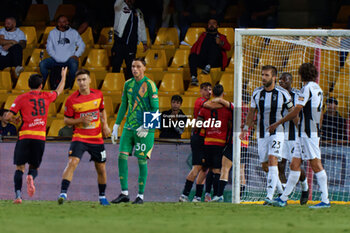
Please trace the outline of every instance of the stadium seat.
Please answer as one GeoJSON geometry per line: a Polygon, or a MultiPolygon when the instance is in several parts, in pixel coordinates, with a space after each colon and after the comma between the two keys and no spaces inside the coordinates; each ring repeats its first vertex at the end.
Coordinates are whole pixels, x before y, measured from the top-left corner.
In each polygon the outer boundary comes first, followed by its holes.
{"type": "Polygon", "coordinates": [[[51,102],[49,106],[48,113],[48,117],[55,117],[57,113],[57,110],[55,102],[51,102]]]}
{"type": "Polygon", "coordinates": [[[350,83],[348,75],[348,73],[341,73],[335,83],[333,93],[334,97],[339,98],[350,98],[350,83]]]}
{"type": "Polygon", "coordinates": [[[165,73],[161,82],[159,90],[159,95],[171,95],[169,96],[176,94],[183,94],[184,92],[183,78],[181,73],[165,73]]]}
{"type": "Polygon", "coordinates": [[[96,75],[96,79],[99,85],[102,80],[103,80],[106,74],[110,64],[109,63],[109,58],[106,49],[91,49],[89,52],[86,62],[83,68],[87,69],[90,71],[94,71],[96,75]]]}
{"type": "MultiPolygon", "coordinates": [[[[190,85],[187,90],[186,90],[184,94],[187,96],[200,96],[200,86],[194,86],[190,85]]],[[[198,77],[199,84],[201,84],[205,82],[209,82],[209,83],[213,84],[211,75],[207,74],[208,75],[203,74],[199,74],[198,77]]]]}
{"type": "Polygon", "coordinates": [[[76,8],[75,5],[71,4],[61,4],[58,6],[53,19],[54,19],[54,21],[61,15],[65,15],[68,19],[70,21],[72,20],[76,12],[76,8]]]}
{"type": "Polygon", "coordinates": [[[281,71],[283,68],[283,63],[285,58],[284,55],[276,50],[277,51],[272,50],[272,47],[269,47],[269,49],[264,51],[259,59],[258,66],[261,71],[261,67],[267,65],[272,65],[276,67],[278,71],[281,71]]]}
{"type": "Polygon", "coordinates": [[[231,27],[219,27],[218,30],[218,32],[225,35],[227,39],[231,46],[231,50],[227,52],[228,57],[231,57],[233,53],[234,49],[234,29],[231,27]]]}
{"type": "Polygon", "coordinates": [[[183,100],[183,102],[181,108],[185,114],[186,115],[191,115],[191,116],[193,115],[194,107],[195,102],[198,97],[199,96],[182,96],[183,100]]]}
{"type": "Polygon", "coordinates": [[[190,77],[190,73],[188,59],[190,53],[190,49],[186,48],[188,49],[178,49],[176,50],[172,61],[170,66],[168,67],[168,71],[171,72],[182,72],[184,77],[190,77]]]}
{"type": "Polygon", "coordinates": [[[92,28],[90,27],[89,26],[83,34],[81,34],[81,38],[82,38],[85,44],[85,46],[89,48],[89,47],[93,47],[94,45],[94,41],[92,32],[92,28]]]}
{"type": "Polygon", "coordinates": [[[125,78],[123,73],[107,73],[104,79],[101,90],[102,91],[104,95],[117,95],[121,96],[123,89],[125,81],[125,78]]]}
{"type": "MultiPolygon", "coordinates": [[[[137,50],[136,57],[145,57],[147,55],[148,51],[148,50],[144,52],[143,50],[144,50],[143,44],[141,43],[140,42],[137,46],[137,50]]],[[[147,28],[146,27],[147,43],[148,48],[151,48],[151,41],[149,33],[149,29],[147,28]]]]}
{"type": "Polygon", "coordinates": [[[11,106],[15,100],[18,95],[11,95],[7,96],[7,97],[6,101],[4,105],[4,109],[10,109],[11,107],[11,106]]]}
{"type": "Polygon", "coordinates": [[[104,96],[104,108],[106,112],[107,116],[107,118],[114,117],[114,114],[115,110],[113,106],[113,101],[111,96],[104,96]]]}
{"type": "Polygon", "coordinates": [[[188,49],[189,48],[193,46],[193,45],[197,40],[202,33],[205,32],[205,28],[200,27],[202,28],[189,27],[187,31],[183,42],[181,42],[180,48],[188,49]]]}
{"type": "Polygon", "coordinates": [[[49,56],[46,50],[47,49],[34,49],[31,55],[27,65],[23,68],[25,68],[25,71],[36,72],[40,72],[40,70],[39,63],[44,59],[48,58],[49,56]]]}
{"type": "Polygon", "coordinates": [[[159,28],[156,38],[154,42],[154,46],[160,46],[160,48],[164,48],[167,46],[172,46],[173,48],[177,48],[179,45],[179,41],[178,32],[176,28],[159,28]],[[165,47],[162,47],[163,46],[165,47]]]}
{"type": "Polygon", "coordinates": [[[231,57],[229,61],[229,63],[227,67],[225,69],[226,72],[232,72],[233,74],[234,70],[234,57],[231,57]]]}
{"type": "Polygon", "coordinates": [[[12,91],[12,93],[16,94],[20,94],[29,91],[30,89],[28,85],[28,81],[29,77],[33,74],[38,74],[35,72],[22,72],[19,77],[16,84],[15,88],[12,91]]]}
{"type": "Polygon", "coordinates": [[[320,67],[320,73],[322,73],[331,77],[336,75],[334,74],[339,71],[340,65],[339,53],[338,51],[326,50],[321,50],[320,67]]]}
{"type": "MultiPolygon", "coordinates": [[[[90,80],[91,78],[90,88],[95,89],[97,89],[96,78],[95,74],[92,72],[90,72],[90,80]]],[[[72,90],[69,91],[70,95],[71,94],[77,90],[79,89],[79,87],[76,80],[75,80],[72,90]]]]}
{"type": "Polygon", "coordinates": [[[9,93],[7,92],[11,91],[12,87],[11,75],[9,71],[0,71],[0,93],[9,93]]]}
{"type": "Polygon", "coordinates": [[[56,117],[59,118],[64,118],[64,114],[65,104],[69,96],[67,96],[64,98],[64,102],[63,100],[62,105],[59,112],[57,113],[56,117]]]}
{"type": "Polygon", "coordinates": [[[20,31],[21,29],[24,33],[26,37],[27,42],[26,43],[26,48],[35,48],[37,45],[37,40],[38,42],[37,35],[35,27],[31,26],[22,26],[24,27],[20,27],[20,31]]]}
{"type": "Polygon", "coordinates": [[[31,4],[27,13],[26,17],[24,21],[26,24],[27,25],[34,24],[37,22],[41,22],[48,23],[50,19],[48,5],[44,4],[31,4]]]}
{"type": "Polygon", "coordinates": [[[100,33],[99,39],[97,43],[97,45],[95,45],[95,48],[106,48],[111,49],[113,45],[114,41],[114,32],[113,27],[103,27],[100,33]],[[111,35],[111,39],[110,37],[111,35]]]}
{"type": "MultiPolygon", "coordinates": [[[[144,75],[151,80],[154,81],[154,74],[152,73],[148,73],[146,69],[146,71],[144,75]]],[[[156,85],[158,85],[157,82],[156,85]]]]}
{"type": "Polygon", "coordinates": [[[170,109],[171,107],[171,97],[169,96],[159,96],[159,106],[160,112],[166,111],[170,109]]]}
{"type": "Polygon", "coordinates": [[[40,39],[40,47],[42,48],[46,48],[46,44],[48,36],[50,32],[51,31],[56,27],[54,26],[47,26],[44,31],[40,39]]]}
{"type": "Polygon", "coordinates": [[[58,136],[59,130],[65,126],[65,124],[63,119],[54,119],[51,123],[48,132],[47,136],[51,136],[53,137],[58,136]]]}
{"type": "Polygon", "coordinates": [[[147,54],[145,58],[145,59],[147,66],[148,71],[154,68],[161,68],[161,70],[165,70],[167,67],[167,61],[166,57],[165,50],[160,50],[150,49],[147,54]]]}
{"type": "Polygon", "coordinates": [[[229,96],[233,96],[234,88],[234,73],[228,72],[224,72],[222,75],[219,83],[224,87],[224,95],[229,96]]]}

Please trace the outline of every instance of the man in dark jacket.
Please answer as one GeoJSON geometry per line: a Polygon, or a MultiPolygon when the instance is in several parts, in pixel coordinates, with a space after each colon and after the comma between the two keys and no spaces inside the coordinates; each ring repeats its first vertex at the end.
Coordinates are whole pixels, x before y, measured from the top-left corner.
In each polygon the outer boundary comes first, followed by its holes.
{"type": "Polygon", "coordinates": [[[198,86],[197,71],[197,67],[203,68],[202,73],[206,74],[210,73],[210,69],[214,67],[221,67],[223,70],[227,65],[227,56],[226,51],[230,51],[231,47],[225,35],[218,33],[218,23],[216,19],[211,19],[208,21],[207,32],[202,33],[194,45],[192,46],[190,55],[189,56],[189,62],[191,77],[191,84],[197,86],[198,86]]]}

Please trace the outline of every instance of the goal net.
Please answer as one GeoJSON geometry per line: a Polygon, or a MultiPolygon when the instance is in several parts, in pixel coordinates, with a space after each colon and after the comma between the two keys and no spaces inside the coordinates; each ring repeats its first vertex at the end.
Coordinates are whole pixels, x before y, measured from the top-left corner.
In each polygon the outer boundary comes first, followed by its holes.
{"type": "MultiPolygon", "coordinates": [[[[278,71],[278,77],[284,72],[290,72],[293,77],[292,87],[298,89],[302,88],[302,83],[298,74],[298,69],[301,64],[306,62],[315,64],[319,72],[318,82],[324,93],[322,110],[324,119],[321,131],[321,140],[320,147],[322,155],[322,162],[328,176],[329,197],[331,201],[349,202],[350,172],[350,147],[348,143],[349,135],[350,66],[350,31],[344,30],[310,30],[276,29],[236,29],[235,36],[235,83],[234,81],[235,91],[234,103],[237,107],[235,113],[235,119],[241,119],[241,113],[242,105],[249,104],[245,100],[246,95],[251,95],[255,88],[261,86],[261,68],[265,65],[274,65],[278,71]]],[[[235,120],[234,127],[234,170],[233,201],[238,203],[240,198],[242,202],[251,202],[262,201],[266,196],[266,174],[262,169],[258,158],[256,129],[253,129],[250,133],[248,149],[241,152],[239,136],[241,120],[235,120]],[[245,189],[240,189],[241,185],[245,185],[245,189]],[[246,179],[238,179],[240,175],[246,179]],[[236,156],[240,154],[242,159],[236,156]]],[[[304,162],[302,167],[306,170],[310,191],[309,200],[320,200],[319,188],[313,173],[308,163],[304,162]]],[[[301,192],[299,183],[290,198],[294,200],[299,200],[301,192]]],[[[288,179],[289,163],[286,165],[286,176],[288,179]]]]}

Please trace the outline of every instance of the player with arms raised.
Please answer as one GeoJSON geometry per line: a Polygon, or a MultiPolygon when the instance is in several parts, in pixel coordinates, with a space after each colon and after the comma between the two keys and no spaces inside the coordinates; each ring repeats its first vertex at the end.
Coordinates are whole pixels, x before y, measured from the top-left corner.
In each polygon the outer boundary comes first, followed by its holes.
{"type": "Polygon", "coordinates": [[[47,116],[50,103],[56,100],[57,96],[61,94],[64,88],[67,72],[67,68],[62,68],[62,78],[56,90],[49,92],[43,92],[41,91],[44,84],[42,76],[38,74],[31,75],[28,81],[28,84],[31,90],[27,93],[18,96],[12,105],[9,112],[5,115],[5,119],[14,122],[19,118],[13,118],[19,111],[23,121],[19,131],[19,138],[16,144],[14,155],[14,163],[16,166],[16,170],[14,176],[14,181],[16,197],[13,203],[18,204],[22,203],[21,193],[22,183],[22,179],[25,168],[25,164],[29,163],[29,170],[26,179],[28,196],[33,196],[35,192],[34,180],[38,173],[38,169],[41,163],[45,147],[46,133],[47,116]]]}
{"type": "Polygon", "coordinates": [[[112,139],[115,143],[118,137],[118,129],[128,109],[128,113],[120,141],[119,154],[118,161],[119,175],[121,187],[121,194],[111,202],[114,203],[129,202],[128,183],[128,156],[132,155],[133,148],[135,147],[135,155],[138,159],[139,171],[139,175],[138,182],[139,186],[138,195],[132,204],[143,204],[145,186],[148,172],[147,163],[147,159],[150,159],[154,141],[154,129],[148,129],[144,128],[144,112],[157,112],[152,116],[156,117],[160,117],[159,108],[158,91],[155,83],[144,75],[146,68],[146,62],[141,58],[135,58],[132,63],[132,68],[133,78],[132,78],[125,82],[122,98],[122,102],[118,112],[116,122],[113,128],[112,139]]]}

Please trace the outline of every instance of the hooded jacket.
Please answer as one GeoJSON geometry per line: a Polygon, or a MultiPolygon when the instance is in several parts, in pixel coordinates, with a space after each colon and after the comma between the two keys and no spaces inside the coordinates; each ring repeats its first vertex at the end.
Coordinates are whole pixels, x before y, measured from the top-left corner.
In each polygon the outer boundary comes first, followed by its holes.
{"type": "Polygon", "coordinates": [[[67,61],[70,57],[75,56],[80,57],[84,51],[85,45],[81,37],[78,32],[74,29],[70,28],[63,32],[55,28],[49,33],[46,48],[48,53],[56,62],[63,63],[67,61]]]}

